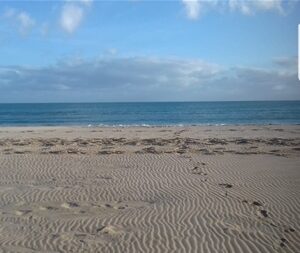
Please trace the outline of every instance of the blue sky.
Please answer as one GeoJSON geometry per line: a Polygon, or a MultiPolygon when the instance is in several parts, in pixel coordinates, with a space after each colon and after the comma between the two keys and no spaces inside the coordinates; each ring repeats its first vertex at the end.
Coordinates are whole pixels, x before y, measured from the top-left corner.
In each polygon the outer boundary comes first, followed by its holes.
{"type": "Polygon", "coordinates": [[[243,0],[179,1],[102,1],[83,0],[79,1],[0,1],[0,102],[62,102],[103,101],[195,101],[228,100],[271,100],[300,99],[300,83],[297,77],[297,27],[300,22],[300,2],[292,0],[259,0],[247,1],[243,0]]]}

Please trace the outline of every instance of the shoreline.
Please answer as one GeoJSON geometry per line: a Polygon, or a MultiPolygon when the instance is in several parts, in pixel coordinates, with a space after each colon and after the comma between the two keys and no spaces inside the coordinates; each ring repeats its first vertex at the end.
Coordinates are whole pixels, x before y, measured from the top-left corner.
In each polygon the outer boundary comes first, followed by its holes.
{"type": "Polygon", "coordinates": [[[262,137],[273,137],[272,135],[276,133],[276,137],[284,137],[288,138],[288,133],[291,138],[300,138],[300,125],[291,124],[287,125],[258,125],[254,124],[252,125],[211,125],[189,126],[120,126],[94,126],[90,127],[86,126],[30,126],[0,126],[0,138],[12,136],[9,134],[21,134],[31,136],[31,133],[36,132],[37,135],[42,133],[43,137],[47,137],[51,132],[55,132],[59,134],[64,138],[66,133],[80,134],[84,134],[87,138],[91,134],[96,133],[100,135],[100,137],[105,137],[104,133],[109,133],[111,129],[115,133],[119,131],[125,134],[128,132],[131,133],[133,129],[138,136],[140,131],[147,134],[148,132],[155,131],[152,133],[159,134],[160,130],[165,132],[180,131],[186,132],[193,135],[190,137],[195,137],[198,133],[200,137],[211,136],[210,132],[215,132],[217,135],[221,133],[226,137],[235,136],[233,132],[241,133],[239,132],[247,133],[251,137],[261,136],[262,137]],[[104,134],[100,134],[102,130],[104,134]]]}
{"type": "Polygon", "coordinates": [[[57,124],[59,125],[51,124],[44,124],[38,125],[40,124],[26,125],[15,124],[9,125],[0,125],[0,129],[3,128],[45,128],[49,127],[50,128],[54,127],[61,128],[114,128],[132,128],[136,127],[147,128],[153,128],[176,127],[228,127],[232,126],[234,127],[243,126],[247,127],[248,126],[262,126],[260,127],[267,126],[300,126],[300,122],[296,123],[242,123],[231,124],[225,123],[210,123],[188,124],[190,123],[184,124],[129,124],[57,124]]]}

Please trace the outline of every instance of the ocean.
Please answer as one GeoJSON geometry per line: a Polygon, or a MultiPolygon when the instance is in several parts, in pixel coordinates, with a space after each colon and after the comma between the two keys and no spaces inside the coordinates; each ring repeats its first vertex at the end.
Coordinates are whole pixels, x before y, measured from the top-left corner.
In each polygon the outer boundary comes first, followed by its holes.
{"type": "Polygon", "coordinates": [[[67,103],[15,104],[0,104],[0,126],[58,126],[68,125],[91,126],[146,126],[185,125],[232,125],[255,124],[261,125],[270,124],[300,124],[300,101],[255,101],[251,102],[151,102],[129,103],[67,103]]]}

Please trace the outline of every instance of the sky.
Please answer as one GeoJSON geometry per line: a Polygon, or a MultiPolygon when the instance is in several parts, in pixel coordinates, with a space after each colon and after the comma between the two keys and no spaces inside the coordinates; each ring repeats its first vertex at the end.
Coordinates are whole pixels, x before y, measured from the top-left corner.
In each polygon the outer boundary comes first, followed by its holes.
{"type": "Polygon", "coordinates": [[[87,102],[184,101],[229,101],[252,100],[300,100],[300,82],[298,78],[298,24],[300,24],[300,0],[208,0],[148,1],[144,0],[102,1],[89,0],[67,1],[2,1],[0,3],[0,103],[31,102],[87,102]]]}

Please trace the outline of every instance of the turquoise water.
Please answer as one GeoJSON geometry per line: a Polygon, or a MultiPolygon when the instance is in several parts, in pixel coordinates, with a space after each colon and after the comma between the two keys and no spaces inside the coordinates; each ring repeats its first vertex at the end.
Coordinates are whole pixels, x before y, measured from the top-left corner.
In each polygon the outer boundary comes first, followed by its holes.
{"type": "Polygon", "coordinates": [[[65,103],[31,104],[0,104],[0,125],[5,126],[23,126],[70,125],[91,125],[96,126],[101,125],[122,125],[126,126],[133,125],[205,125],[209,124],[213,125],[220,124],[230,125],[243,124],[300,124],[300,101],[262,101],[258,102],[173,102],[151,103],[65,103]]]}

